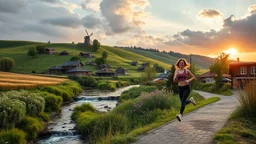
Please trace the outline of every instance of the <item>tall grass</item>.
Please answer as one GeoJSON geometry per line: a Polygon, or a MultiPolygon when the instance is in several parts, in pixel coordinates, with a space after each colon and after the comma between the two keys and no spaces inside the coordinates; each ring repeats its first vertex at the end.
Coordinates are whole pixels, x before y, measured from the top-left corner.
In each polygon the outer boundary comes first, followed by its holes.
{"type": "Polygon", "coordinates": [[[241,90],[239,95],[238,99],[241,105],[243,110],[246,112],[247,112],[251,115],[255,115],[256,117],[256,82],[254,82],[252,81],[245,85],[244,90],[241,90]]]}

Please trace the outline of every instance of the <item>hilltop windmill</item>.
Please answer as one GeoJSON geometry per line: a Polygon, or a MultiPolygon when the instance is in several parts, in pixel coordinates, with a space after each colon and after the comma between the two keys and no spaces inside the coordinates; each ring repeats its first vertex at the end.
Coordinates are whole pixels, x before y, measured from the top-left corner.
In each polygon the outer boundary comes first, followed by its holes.
{"type": "Polygon", "coordinates": [[[89,35],[87,31],[88,30],[85,30],[87,35],[87,36],[84,37],[84,44],[86,45],[90,45],[91,43],[90,37],[94,34],[92,33],[89,35]]]}

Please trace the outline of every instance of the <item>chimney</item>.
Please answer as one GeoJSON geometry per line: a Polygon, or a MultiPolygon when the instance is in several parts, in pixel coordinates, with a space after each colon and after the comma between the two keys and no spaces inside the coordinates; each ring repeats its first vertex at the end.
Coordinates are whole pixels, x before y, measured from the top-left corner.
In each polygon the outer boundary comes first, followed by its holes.
{"type": "Polygon", "coordinates": [[[238,63],[240,60],[238,56],[237,61],[238,63]]]}

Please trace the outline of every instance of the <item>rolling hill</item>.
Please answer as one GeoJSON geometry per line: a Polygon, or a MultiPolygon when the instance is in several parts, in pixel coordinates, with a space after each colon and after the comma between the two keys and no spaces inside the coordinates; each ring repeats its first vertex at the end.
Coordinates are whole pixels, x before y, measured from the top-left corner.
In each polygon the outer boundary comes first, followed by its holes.
{"type": "MultiPolygon", "coordinates": [[[[77,55],[81,52],[88,52],[92,53],[96,57],[100,57],[105,50],[108,54],[107,62],[111,67],[114,70],[119,67],[122,67],[128,70],[128,73],[136,77],[140,76],[140,72],[137,71],[138,66],[132,66],[129,64],[133,61],[138,61],[140,66],[141,62],[142,63],[150,61],[151,65],[156,63],[162,66],[167,69],[169,69],[171,64],[174,64],[179,57],[165,53],[160,53],[140,50],[128,49],[115,48],[110,46],[103,46],[96,52],[92,52],[92,46],[87,46],[83,48],[79,47],[75,44],[63,43],[55,43],[47,44],[47,47],[51,48],[55,48],[56,54],[51,55],[45,54],[39,54],[34,58],[28,56],[27,52],[30,48],[42,43],[35,42],[17,41],[0,41],[0,57],[10,57],[14,59],[16,64],[12,72],[21,73],[31,73],[33,70],[37,73],[46,73],[49,68],[55,65],[60,65],[67,61],[69,61],[72,56],[77,55]],[[68,51],[71,54],[67,56],[60,56],[59,53],[64,50],[68,51]]],[[[208,69],[209,65],[209,58],[202,56],[193,56],[192,60],[202,69],[208,69]]],[[[88,66],[86,64],[83,68],[91,70],[94,72],[97,70],[95,66],[88,66]]],[[[91,61],[96,58],[82,58],[83,65],[86,61],[91,61]]]]}

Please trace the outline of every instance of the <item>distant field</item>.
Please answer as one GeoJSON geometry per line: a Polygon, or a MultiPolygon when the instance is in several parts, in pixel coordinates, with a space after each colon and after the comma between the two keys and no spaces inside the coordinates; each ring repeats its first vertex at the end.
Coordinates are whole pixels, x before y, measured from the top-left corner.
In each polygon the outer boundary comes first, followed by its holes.
{"type": "Polygon", "coordinates": [[[59,84],[67,80],[68,79],[60,78],[54,78],[48,77],[38,76],[23,74],[19,74],[4,72],[0,72],[0,90],[9,90],[25,88],[26,89],[33,88],[39,86],[54,85],[59,84]]]}

